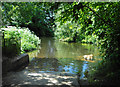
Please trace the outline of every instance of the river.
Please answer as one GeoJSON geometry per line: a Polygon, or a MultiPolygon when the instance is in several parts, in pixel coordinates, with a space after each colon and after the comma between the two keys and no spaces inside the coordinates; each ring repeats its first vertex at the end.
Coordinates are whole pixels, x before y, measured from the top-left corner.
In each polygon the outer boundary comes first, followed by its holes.
{"type": "Polygon", "coordinates": [[[86,76],[85,73],[86,72],[88,73],[92,67],[93,67],[98,63],[100,59],[99,55],[99,51],[97,47],[91,44],[74,43],[72,43],[62,42],[53,38],[47,37],[42,37],[41,40],[41,48],[39,50],[33,51],[28,53],[30,58],[30,63],[28,69],[31,72],[66,72],[74,74],[81,74],[81,77],[79,78],[84,78],[86,76]],[[90,55],[88,54],[93,54],[94,58],[94,60],[86,60],[82,57],[85,55],[90,55]]]}

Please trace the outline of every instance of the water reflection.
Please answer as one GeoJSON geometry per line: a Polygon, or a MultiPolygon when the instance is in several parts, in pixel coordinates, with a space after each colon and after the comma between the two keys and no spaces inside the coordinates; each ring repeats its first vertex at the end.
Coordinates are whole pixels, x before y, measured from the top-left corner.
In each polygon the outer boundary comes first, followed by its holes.
{"type": "MultiPolygon", "coordinates": [[[[99,50],[95,46],[88,44],[75,43],[71,43],[61,42],[57,40],[55,40],[52,38],[41,38],[41,49],[37,51],[31,52],[33,53],[28,53],[33,55],[29,58],[32,58],[30,59],[31,61],[28,67],[29,72],[68,72],[74,74],[79,72],[83,73],[81,75],[81,78],[85,77],[84,72],[88,69],[88,65],[87,63],[91,62],[95,62],[97,59],[99,52],[99,50]],[[82,57],[85,55],[90,55],[88,54],[93,54],[94,56],[94,60],[92,61],[87,60],[87,61],[82,57]],[[35,57],[34,55],[32,54],[35,54],[35,57]],[[33,57],[34,56],[34,59],[33,57]]],[[[28,55],[30,56],[31,56],[32,55],[28,55]]]]}
{"type": "Polygon", "coordinates": [[[81,70],[81,75],[80,79],[84,78],[85,76],[85,72],[88,68],[88,61],[84,61],[83,63],[82,72],[81,70]]]}
{"type": "MultiPolygon", "coordinates": [[[[59,42],[61,41],[55,40],[52,38],[41,38],[41,49],[40,49],[38,54],[37,52],[37,57],[40,58],[80,58],[80,59],[85,55],[93,54],[95,58],[97,56],[99,52],[97,48],[97,47],[94,46],[89,44],[73,43],[59,42]]],[[[31,52],[34,53],[36,52],[31,52]]]]}
{"type": "Polygon", "coordinates": [[[31,62],[27,68],[29,72],[68,72],[74,74],[82,67],[81,64],[82,66],[82,61],[78,60],[74,60],[70,58],[69,61],[68,59],[68,58],[65,59],[61,58],[55,59],[57,58],[33,58],[31,61],[31,62]],[[66,60],[67,60],[68,60],[67,62],[66,60]]]}

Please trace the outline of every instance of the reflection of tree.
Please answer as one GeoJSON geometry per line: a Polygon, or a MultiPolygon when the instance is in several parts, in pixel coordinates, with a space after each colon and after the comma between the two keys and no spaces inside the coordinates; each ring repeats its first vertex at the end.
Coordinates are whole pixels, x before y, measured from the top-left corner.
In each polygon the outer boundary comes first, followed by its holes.
{"type": "Polygon", "coordinates": [[[84,45],[80,43],[71,43],[61,42],[57,40],[55,40],[52,38],[47,38],[49,37],[45,38],[46,37],[42,38],[41,39],[41,48],[40,52],[37,57],[42,58],[77,58],[79,56],[83,57],[81,56],[86,55],[93,54],[93,55],[97,53],[97,49],[95,48],[96,47],[91,45],[85,44],[84,45]]]}
{"type": "Polygon", "coordinates": [[[92,53],[93,55],[96,50],[94,46],[86,44],[87,45],[83,45],[80,43],[69,43],[57,41],[55,43],[55,46],[57,50],[57,55],[58,53],[57,57],[62,58],[60,57],[65,58],[76,58],[77,56],[81,56],[89,54],[91,54],[92,53]]]}
{"type": "Polygon", "coordinates": [[[44,58],[42,57],[50,58],[54,58],[55,57],[55,53],[56,49],[54,45],[54,41],[53,38],[41,38],[41,50],[39,55],[37,56],[41,58],[41,57],[44,58]]]}
{"type": "Polygon", "coordinates": [[[85,61],[83,63],[81,74],[80,80],[81,79],[87,76],[87,74],[88,70],[86,73],[86,71],[88,68],[88,64],[87,63],[89,62],[85,61]]]}
{"type": "Polygon", "coordinates": [[[82,62],[84,61],[76,60],[75,60],[71,58],[58,58],[59,62],[61,65],[63,71],[71,73],[77,73],[81,68],[82,70],[82,62]]]}
{"type": "Polygon", "coordinates": [[[34,50],[36,51],[28,52],[28,53],[30,60],[35,57],[37,57],[40,52],[40,50],[34,50]]]}

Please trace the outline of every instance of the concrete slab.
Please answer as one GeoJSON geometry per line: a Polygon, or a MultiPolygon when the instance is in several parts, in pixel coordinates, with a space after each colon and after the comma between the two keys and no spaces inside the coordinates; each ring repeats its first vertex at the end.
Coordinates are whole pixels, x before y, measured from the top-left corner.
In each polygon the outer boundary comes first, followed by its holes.
{"type": "Polygon", "coordinates": [[[22,67],[23,66],[27,65],[29,62],[29,58],[28,54],[21,54],[21,55],[14,58],[9,58],[3,57],[2,64],[2,73],[3,75],[10,71],[18,69],[22,67]]]}
{"type": "Polygon", "coordinates": [[[74,87],[79,87],[79,84],[77,79],[77,75],[68,73],[60,72],[55,72],[47,73],[43,72],[37,73],[32,73],[28,71],[25,69],[25,70],[17,72],[11,72],[6,75],[3,79],[3,85],[9,85],[19,87],[22,85],[22,86],[26,85],[29,86],[33,85],[42,86],[56,86],[54,85],[59,86],[63,86],[67,87],[66,86],[72,87],[76,86],[74,87]]]}

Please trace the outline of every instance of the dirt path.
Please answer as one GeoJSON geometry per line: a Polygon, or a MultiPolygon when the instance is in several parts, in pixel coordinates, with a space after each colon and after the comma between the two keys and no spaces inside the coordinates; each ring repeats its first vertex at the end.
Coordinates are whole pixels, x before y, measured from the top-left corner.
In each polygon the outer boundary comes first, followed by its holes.
{"type": "Polygon", "coordinates": [[[77,75],[72,74],[68,73],[58,72],[45,72],[47,73],[43,72],[37,73],[34,72],[30,73],[30,72],[26,70],[22,70],[24,71],[12,72],[8,73],[4,78],[3,76],[3,85],[10,85],[16,87],[21,87],[17,85],[28,85],[27,87],[30,85],[38,85],[42,86],[49,85],[58,85],[74,87],[75,85],[75,87],[79,87],[79,84],[77,79],[77,75]]]}

